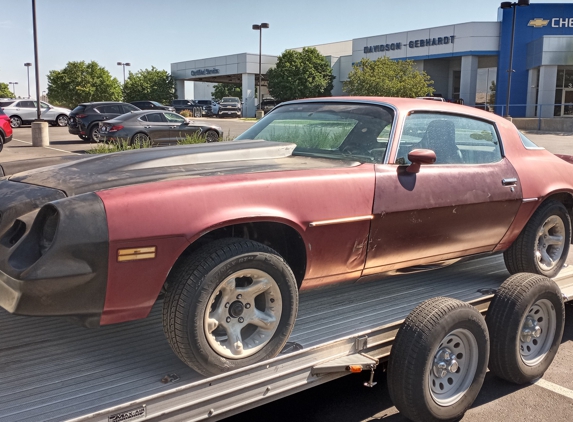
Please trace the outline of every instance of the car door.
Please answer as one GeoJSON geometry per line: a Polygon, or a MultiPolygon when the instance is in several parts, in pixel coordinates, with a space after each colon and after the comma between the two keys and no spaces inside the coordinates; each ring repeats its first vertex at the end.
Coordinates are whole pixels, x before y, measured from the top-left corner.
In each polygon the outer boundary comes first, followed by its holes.
{"type": "Polygon", "coordinates": [[[24,121],[30,122],[36,119],[37,117],[36,101],[24,100],[15,104],[15,111],[11,114],[17,115],[24,121]]]}
{"type": "Polygon", "coordinates": [[[503,155],[502,146],[494,125],[489,122],[465,116],[431,113],[413,113],[406,117],[396,152],[395,165],[376,165],[376,184],[370,242],[367,258],[365,274],[430,263],[485,252],[492,251],[508,229],[521,203],[522,193],[517,172],[503,155]],[[429,149],[435,151],[437,159],[435,164],[422,164],[418,173],[408,173],[408,153],[414,149],[429,149]]]}
{"type": "Polygon", "coordinates": [[[55,111],[53,107],[50,107],[50,105],[44,102],[40,102],[41,114],[41,118],[46,120],[53,121],[56,119],[58,113],[55,111]]]}
{"type": "Polygon", "coordinates": [[[169,142],[170,138],[170,128],[172,124],[166,120],[165,116],[160,112],[154,112],[142,116],[141,121],[145,117],[147,121],[144,121],[144,127],[151,139],[155,143],[164,143],[169,142]]]}
{"type": "Polygon", "coordinates": [[[187,136],[191,136],[196,133],[199,133],[201,129],[201,126],[192,123],[188,123],[186,119],[180,115],[170,112],[165,112],[164,114],[167,120],[170,124],[170,138],[171,142],[175,142],[178,140],[183,139],[187,136]]]}

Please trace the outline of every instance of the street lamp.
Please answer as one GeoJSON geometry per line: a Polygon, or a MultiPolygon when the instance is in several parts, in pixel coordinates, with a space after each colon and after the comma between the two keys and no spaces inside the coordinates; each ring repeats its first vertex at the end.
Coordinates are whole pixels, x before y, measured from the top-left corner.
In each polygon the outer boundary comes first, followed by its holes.
{"type": "Polygon", "coordinates": [[[27,73],[28,89],[28,99],[30,99],[31,98],[30,93],[30,84],[29,69],[31,65],[32,67],[32,63],[24,63],[24,65],[27,69],[27,73]]]}
{"type": "Polygon", "coordinates": [[[41,101],[47,101],[46,94],[45,96],[46,92],[45,90],[41,92],[43,93],[42,94],[41,101]]]}
{"type": "Polygon", "coordinates": [[[505,117],[509,117],[510,94],[511,86],[512,73],[514,72],[513,67],[513,56],[514,44],[515,32],[516,10],[517,6],[530,6],[530,0],[519,0],[516,2],[502,2],[500,6],[502,9],[506,9],[513,8],[512,25],[509,62],[508,75],[507,93],[506,100],[506,106],[505,117]]]}
{"type": "Polygon", "coordinates": [[[10,82],[8,83],[12,85],[12,90],[14,97],[15,98],[16,98],[15,89],[15,85],[19,83],[17,82],[10,82]]]}
{"type": "Polygon", "coordinates": [[[262,29],[268,29],[270,24],[266,23],[262,23],[260,24],[256,24],[252,25],[252,29],[254,30],[258,30],[260,35],[259,40],[259,68],[258,91],[258,108],[260,111],[261,107],[261,77],[262,79],[261,73],[262,61],[261,63],[262,57],[262,29]]]}
{"type": "Polygon", "coordinates": [[[125,85],[125,67],[127,66],[131,66],[131,64],[126,62],[127,63],[117,62],[118,67],[119,66],[123,66],[123,81],[125,85]]]}

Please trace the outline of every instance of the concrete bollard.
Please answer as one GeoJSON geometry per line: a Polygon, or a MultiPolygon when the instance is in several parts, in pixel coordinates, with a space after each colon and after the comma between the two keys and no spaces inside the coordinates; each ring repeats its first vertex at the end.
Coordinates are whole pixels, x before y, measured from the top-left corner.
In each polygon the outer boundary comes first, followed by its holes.
{"type": "Polygon", "coordinates": [[[260,109],[258,110],[256,110],[255,116],[257,120],[260,120],[264,115],[264,111],[260,109]]]}
{"type": "Polygon", "coordinates": [[[37,147],[44,147],[49,145],[49,138],[48,123],[44,121],[35,121],[31,123],[32,133],[32,146],[37,147]]]}

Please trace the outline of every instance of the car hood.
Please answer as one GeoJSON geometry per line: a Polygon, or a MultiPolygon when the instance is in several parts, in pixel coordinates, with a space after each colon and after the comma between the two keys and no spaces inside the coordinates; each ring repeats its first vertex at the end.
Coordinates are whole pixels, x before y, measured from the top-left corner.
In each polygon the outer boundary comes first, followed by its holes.
{"type": "Polygon", "coordinates": [[[295,144],[255,140],[213,143],[144,149],[110,154],[104,154],[48,167],[44,167],[12,175],[9,181],[45,187],[62,191],[69,196],[122,186],[173,179],[243,173],[294,170],[306,170],[310,168],[331,168],[359,165],[355,162],[292,156],[295,144]]]}

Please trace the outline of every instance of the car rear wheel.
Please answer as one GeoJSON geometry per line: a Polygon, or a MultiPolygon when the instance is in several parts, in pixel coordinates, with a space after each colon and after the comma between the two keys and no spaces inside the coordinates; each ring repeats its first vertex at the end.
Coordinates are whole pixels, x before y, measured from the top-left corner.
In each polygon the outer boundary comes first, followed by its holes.
{"type": "Polygon", "coordinates": [[[205,136],[206,142],[210,143],[211,142],[218,142],[219,140],[219,135],[216,131],[212,130],[208,130],[205,134],[205,136]]]}
{"type": "Polygon", "coordinates": [[[21,127],[23,122],[21,118],[17,116],[11,116],[10,119],[10,124],[12,128],[17,128],[21,127]]]}
{"type": "Polygon", "coordinates": [[[167,280],[167,287],[163,305],[163,328],[171,347],[181,360],[201,374],[210,376],[240,368],[277,356],[285,345],[294,325],[298,306],[298,292],[295,278],[290,268],[278,253],[265,245],[248,240],[229,238],[215,241],[204,246],[189,257],[175,265],[167,280]]]}
{"type": "Polygon", "coordinates": [[[57,126],[62,127],[64,127],[68,125],[68,117],[65,115],[60,115],[56,118],[56,122],[57,126]]]}
{"type": "Polygon", "coordinates": [[[99,124],[96,123],[90,128],[89,133],[89,140],[93,141],[94,142],[99,142],[100,140],[99,124]]]}
{"type": "Polygon", "coordinates": [[[145,145],[150,143],[151,141],[150,137],[146,134],[144,133],[137,133],[132,137],[131,142],[131,146],[140,148],[145,145]]]}
{"type": "Polygon", "coordinates": [[[555,277],[561,269],[567,257],[571,240],[571,220],[568,212],[562,203],[555,201],[548,201],[540,206],[535,212],[521,233],[509,249],[504,252],[504,260],[508,271],[512,274],[523,272],[535,273],[550,278],[555,277]]]}

